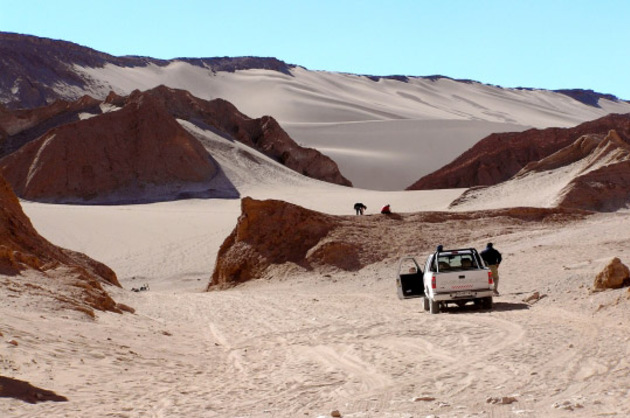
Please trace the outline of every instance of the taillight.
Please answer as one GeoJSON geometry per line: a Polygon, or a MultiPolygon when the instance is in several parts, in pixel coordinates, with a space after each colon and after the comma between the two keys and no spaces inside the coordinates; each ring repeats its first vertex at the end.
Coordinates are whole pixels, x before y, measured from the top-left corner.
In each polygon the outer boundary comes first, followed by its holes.
{"type": "Polygon", "coordinates": [[[492,273],[491,271],[488,271],[488,284],[491,285],[493,284],[493,280],[492,273]]]}
{"type": "Polygon", "coordinates": [[[436,289],[436,276],[434,275],[432,275],[431,284],[432,289],[436,289]]]}

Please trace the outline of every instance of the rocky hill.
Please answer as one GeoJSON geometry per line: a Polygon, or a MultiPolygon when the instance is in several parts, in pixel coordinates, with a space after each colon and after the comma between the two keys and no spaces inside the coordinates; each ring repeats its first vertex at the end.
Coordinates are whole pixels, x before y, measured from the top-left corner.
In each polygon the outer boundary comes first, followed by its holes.
{"type": "Polygon", "coordinates": [[[630,113],[628,114],[611,114],[595,120],[583,123],[573,128],[560,128],[532,129],[522,132],[496,133],[486,137],[446,166],[422,178],[407,188],[409,190],[418,190],[456,188],[463,188],[493,185],[507,180],[513,176],[529,163],[538,161],[570,145],[583,135],[593,134],[598,135],[606,135],[610,130],[614,130],[624,138],[630,139],[630,113]]]}
{"type": "Polygon", "coordinates": [[[622,208],[630,207],[630,144],[629,137],[622,138],[615,130],[611,130],[607,135],[591,134],[580,137],[575,142],[543,159],[528,164],[509,180],[492,186],[472,187],[450,205],[461,210],[474,210],[478,202],[485,202],[486,206],[502,207],[514,205],[579,209],[593,211],[615,211],[622,208]]]}
{"type": "Polygon", "coordinates": [[[99,114],[103,111],[99,108],[100,101],[88,96],[84,96],[76,101],[57,100],[49,105],[37,108],[12,110],[0,106],[0,158],[16,150],[25,144],[41,136],[49,130],[61,125],[80,120],[81,113],[99,114]]]}
{"type": "MultiPolygon", "coordinates": [[[[205,100],[196,97],[184,90],[168,88],[162,85],[142,93],[152,97],[162,104],[173,117],[189,121],[202,127],[216,131],[225,136],[236,140],[263,153],[272,159],[305,176],[340,185],[351,186],[353,184],[341,174],[335,162],[315,149],[300,146],[287,134],[273,117],[251,118],[245,115],[229,102],[223,99],[205,100]]],[[[114,104],[123,103],[127,101],[111,93],[105,101],[114,104]]],[[[140,93],[136,91],[128,99],[132,99],[140,93]]]]}
{"type": "Polygon", "coordinates": [[[41,108],[16,110],[0,109],[0,168],[19,196],[27,199],[52,202],[87,203],[113,203],[167,200],[187,196],[236,197],[239,192],[218,183],[219,166],[200,142],[178,123],[177,119],[188,121],[231,140],[235,140],[261,152],[276,161],[301,174],[324,181],[351,186],[350,182],[342,176],[336,164],[318,151],[297,145],[272,117],[253,119],[243,114],[230,103],[221,99],[208,101],[197,98],[185,91],[160,86],[145,92],[135,91],[125,98],[112,93],[102,102],[86,96],[75,102],[59,101],[41,108]]]}
{"type": "Polygon", "coordinates": [[[102,286],[106,284],[120,287],[116,274],[108,267],[80,253],[57,247],[39,235],[24,212],[16,196],[5,179],[0,175],[0,274],[4,277],[0,281],[0,293],[5,304],[11,303],[11,298],[27,297],[31,295],[37,295],[39,304],[48,303],[53,309],[70,308],[93,315],[93,309],[120,312],[120,308],[111,298],[102,286]]]}
{"type": "MultiPolygon", "coordinates": [[[[630,148],[630,137],[626,136],[624,141],[615,130],[611,130],[607,136],[599,142],[587,156],[580,160],[583,167],[579,174],[575,176],[562,191],[559,197],[558,206],[562,207],[601,211],[613,211],[630,206],[630,148]]],[[[557,163],[549,157],[552,167],[557,163]]],[[[548,161],[543,160],[539,164],[543,166],[548,161]]],[[[543,167],[537,167],[538,171],[543,167]]]]}
{"type": "Polygon", "coordinates": [[[419,249],[430,249],[443,240],[445,228],[453,233],[448,240],[453,245],[488,239],[485,226],[492,227],[494,231],[509,230],[513,232],[520,229],[532,231],[539,225],[565,224],[588,215],[585,211],[560,208],[517,208],[461,213],[451,212],[423,212],[408,214],[353,216],[334,216],[314,211],[286,202],[274,200],[259,201],[246,197],[241,201],[241,214],[235,228],[222,244],[218,253],[214,271],[208,286],[208,290],[227,288],[255,279],[271,277],[275,275],[290,276],[301,271],[315,271],[325,274],[337,271],[358,271],[371,264],[385,260],[397,261],[401,254],[416,254],[419,249]]]}
{"type": "Polygon", "coordinates": [[[207,184],[217,173],[218,168],[202,145],[175,120],[158,101],[147,95],[137,94],[119,110],[100,114],[53,128],[37,139],[28,143],[0,160],[0,170],[20,197],[31,200],[54,202],[101,203],[152,199],[165,194],[171,198],[191,186],[207,184]]]}

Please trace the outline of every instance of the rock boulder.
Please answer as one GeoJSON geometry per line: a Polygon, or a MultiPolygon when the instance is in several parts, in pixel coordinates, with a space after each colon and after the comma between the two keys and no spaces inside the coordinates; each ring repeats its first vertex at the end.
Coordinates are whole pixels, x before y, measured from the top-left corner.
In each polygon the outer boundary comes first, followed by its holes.
{"type": "Polygon", "coordinates": [[[592,288],[597,291],[620,288],[627,284],[630,280],[630,269],[624,264],[621,261],[618,257],[614,257],[606,264],[602,271],[599,272],[596,277],[592,288]]]}

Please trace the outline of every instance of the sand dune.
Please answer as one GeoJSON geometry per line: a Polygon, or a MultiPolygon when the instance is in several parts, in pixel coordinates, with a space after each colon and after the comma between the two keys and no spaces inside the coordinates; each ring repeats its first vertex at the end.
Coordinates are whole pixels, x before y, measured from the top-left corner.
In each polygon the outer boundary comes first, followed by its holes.
{"type": "Polygon", "coordinates": [[[245,70],[233,72],[215,72],[183,62],[174,62],[165,67],[150,65],[146,67],[120,67],[109,64],[102,68],[75,68],[91,80],[91,88],[78,90],[72,86],[57,86],[61,93],[71,96],[87,93],[104,98],[110,89],[125,96],[135,89],[145,90],[161,84],[190,91],[194,95],[204,99],[225,98],[250,117],[273,116],[300,145],[316,148],[335,159],[342,173],[357,187],[380,190],[403,190],[421,177],[449,162],[491,132],[521,131],[528,128],[567,127],[611,113],[630,113],[630,103],[599,99],[599,107],[588,106],[562,94],[548,91],[508,89],[471,82],[460,82],[445,78],[409,78],[407,82],[382,78],[377,81],[365,76],[307,70],[300,67],[293,68],[290,74],[267,70],[245,70]],[[406,154],[394,168],[383,161],[383,144],[392,141],[387,150],[406,154]],[[426,160],[427,148],[433,152],[432,164],[416,164],[426,160]],[[436,131],[435,126],[447,127],[444,131],[436,131]]]}

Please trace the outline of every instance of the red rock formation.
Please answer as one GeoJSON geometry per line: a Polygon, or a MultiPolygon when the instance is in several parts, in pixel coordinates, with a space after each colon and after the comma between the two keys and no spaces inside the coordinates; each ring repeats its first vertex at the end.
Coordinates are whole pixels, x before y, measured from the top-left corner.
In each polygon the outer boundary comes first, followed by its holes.
{"type": "MultiPolygon", "coordinates": [[[[289,168],[305,176],[336,184],[351,186],[351,182],[341,175],[337,165],[333,160],[314,149],[301,147],[285,132],[274,118],[267,116],[256,119],[250,118],[242,113],[231,103],[222,99],[216,99],[209,101],[198,98],[186,91],[160,86],[142,93],[135,91],[129,97],[129,101],[140,95],[150,95],[160,102],[175,118],[187,120],[196,123],[201,122],[259,151],[289,168]]],[[[113,103],[119,103],[121,98],[111,94],[107,100],[113,103]]]]}
{"type": "Polygon", "coordinates": [[[220,248],[208,290],[220,289],[240,284],[250,280],[273,276],[277,271],[286,277],[298,269],[314,270],[322,273],[334,270],[357,271],[370,264],[390,258],[397,259],[402,255],[433,251],[436,242],[442,242],[446,239],[454,245],[469,243],[476,239],[487,242],[487,229],[479,226],[488,223],[497,231],[503,228],[510,231],[530,229],[532,223],[543,222],[547,225],[557,222],[567,223],[585,216],[585,212],[565,209],[514,208],[504,210],[484,211],[465,213],[427,212],[394,216],[375,215],[359,216],[336,216],[324,214],[281,201],[270,200],[262,201],[244,198],[242,202],[242,213],[235,228],[220,248]]]}
{"type": "Polygon", "coordinates": [[[16,150],[25,144],[37,138],[49,130],[57,126],[79,120],[79,112],[101,113],[99,101],[89,96],[85,96],[78,100],[71,102],[60,100],[42,107],[31,109],[23,109],[10,111],[5,108],[0,108],[0,158],[16,150]]]}
{"type": "Polygon", "coordinates": [[[410,186],[408,190],[442,189],[449,188],[466,188],[481,185],[485,186],[492,185],[508,180],[530,162],[534,162],[546,157],[571,144],[580,137],[587,134],[606,135],[610,129],[616,130],[621,137],[630,142],[630,114],[611,114],[602,118],[587,122],[572,128],[531,129],[524,132],[519,132],[492,134],[479,142],[448,165],[422,178],[410,186]]]}
{"type": "Polygon", "coordinates": [[[38,139],[29,143],[0,161],[0,170],[11,184],[18,195],[26,199],[60,202],[88,202],[95,203],[131,199],[150,194],[153,188],[170,187],[176,191],[181,185],[201,183],[210,179],[215,175],[217,168],[202,145],[180,125],[157,101],[146,95],[137,95],[120,110],[54,128],[38,139]]]}
{"type": "Polygon", "coordinates": [[[597,275],[593,284],[593,289],[596,291],[600,291],[608,289],[617,289],[629,284],[630,284],[630,269],[617,257],[612,257],[607,263],[601,271],[597,275]]]}
{"type": "MultiPolygon", "coordinates": [[[[23,211],[17,198],[4,178],[0,175],[0,274],[15,277],[25,270],[34,270],[40,272],[44,281],[54,281],[66,290],[50,296],[63,299],[78,309],[82,303],[94,309],[120,311],[100,284],[104,283],[120,287],[115,273],[108,267],[82,254],[55,246],[39,235],[23,211]]],[[[0,286],[9,286],[15,290],[23,286],[33,292],[42,291],[40,287],[25,285],[23,280],[16,280],[0,281],[0,286]]]]}
{"type": "Polygon", "coordinates": [[[217,261],[211,284],[221,286],[238,284],[263,275],[267,268],[273,264],[293,263],[307,267],[306,254],[313,247],[335,227],[336,222],[334,217],[302,208],[288,203],[273,200],[259,201],[244,197],[242,201],[242,213],[234,230],[221,246],[217,257],[217,261]]]}
{"type": "Polygon", "coordinates": [[[49,105],[32,109],[22,109],[9,111],[0,107],[0,127],[10,135],[14,135],[23,131],[31,128],[53,117],[63,113],[83,110],[99,105],[99,101],[89,96],[85,96],[76,101],[70,102],[63,100],[58,100],[49,105]]]}
{"type": "Polygon", "coordinates": [[[612,130],[602,139],[592,135],[582,137],[570,146],[534,164],[527,165],[516,177],[527,174],[529,172],[551,170],[558,168],[580,161],[580,170],[577,174],[562,191],[558,201],[559,207],[599,211],[613,211],[630,206],[630,144],[621,139],[616,130],[612,130]]]}
{"type": "Polygon", "coordinates": [[[619,138],[614,130],[599,144],[585,164],[584,174],[578,176],[565,187],[560,198],[558,205],[562,207],[600,211],[613,211],[623,208],[630,207],[630,152],[630,146],[619,138]]]}
{"type": "Polygon", "coordinates": [[[553,170],[573,163],[589,156],[598,146],[602,140],[602,136],[598,135],[584,135],[577,140],[572,144],[541,160],[529,163],[515,175],[522,176],[531,173],[553,170]]]}
{"type": "MultiPolygon", "coordinates": [[[[518,194],[521,189],[519,181],[530,185],[539,181],[543,194],[547,183],[546,177],[552,173],[555,182],[553,194],[549,194],[547,204],[562,208],[580,209],[591,211],[613,211],[630,206],[630,144],[621,139],[616,131],[612,130],[604,137],[597,135],[586,135],[581,137],[572,144],[541,160],[527,164],[523,169],[509,180],[494,186],[470,188],[452,203],[451,207],[466,207],[467,202],[489,200],[498,193],[505,194],[518,194]],[[559,192],[555,189],[555,185],[566,184],[559,192]]],[[[524,200],[522,204],[527,204],[524,200]]]]}
{"type": "Polygon", "coordinates": [[[303,175],[337,184],[352,185],[340,173],[335,162],[315,150],[298,146],[272,117],[252,119],[244,115],[228,102],[221,99],[206,101],[195,97],[187,92],[161,86],[146,92],[136,91],[126,98],[110,92],[105,102],[124,109],[103,114],[98,102],[87,96],[76,102],[59,101],[43,108],[10,111],[0,107],[0,158],[0,171],[6,176],[19,196],[28,199],[59,202],[82,203],[122,202],[172,199],[187,191],[185,185],[195,184],[196,194],[202,189],[201,183],[209,180],[217,172],[217,168],[197,140],[178,124],[174,118],[188,120],[244,143],[303,175]],[[90,119],[80,120],[79,116],[83,111],[93,115],[90,119]]]}

